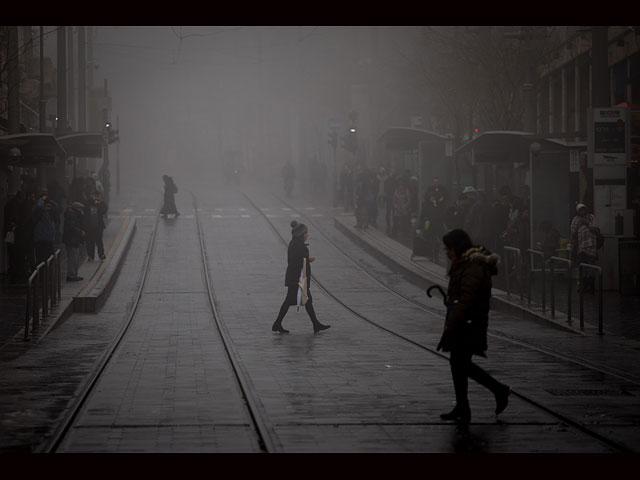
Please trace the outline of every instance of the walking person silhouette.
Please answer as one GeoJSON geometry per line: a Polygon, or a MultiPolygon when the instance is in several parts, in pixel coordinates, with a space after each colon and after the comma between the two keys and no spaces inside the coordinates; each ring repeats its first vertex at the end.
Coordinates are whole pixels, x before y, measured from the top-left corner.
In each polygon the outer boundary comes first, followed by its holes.
{"type": "Polygon", "coordinates": [[[288,333],[290,332],[282,327],[282,322],[290,306],[298,305],[298,290],[303,266],[306,262],[306,275],[307,279],[306,286],[307,302],[303,305],[312,322],[313,328],[315,333],[328,329],[331,326],[323,324],[318,321],[313,305],[311,293],[309,289],[311,281],[311,271],[310,264],[315,260],[315,256],[310,256],[307,244],[305,243],[308,238],[308,228],[303,224],[293,220],[290,224],[292,228],[292,238],[288,245],[287,258],[287,267],[285,275],[285,284],[288,288],[287,294],[285,299],[281,306],[279,313],[272,327],[272,331],[282,333],[288,333]]]}
{"type": "Polygon", "coordinates": [[[178,189],[172,177],[167,175],[162,176],[164,183],[164,202],[160,213],[165,219],[169,214],[173,214],[175,218],[180,215],[177,209],[174,196],[178,191],[178,189]]]}
{"type": "Polygon", "coordinates": [[[496,402],[495,415],[500,414],[507,406],[511,388],[499,382],[479,366],[472,362],[472,355],[486,356],[488,317],[492,284],[491,277],[497,274],[498,255],[491,253],[482,246],[474,246],[468,234],[460,229],[454,229],[442,237],[448,257],[451,261],[449,272],[449,283],[445,302],[447,306],[447,314],[443,333],[436,350],[450,352],[450,363],[456,399],[456,405],[452,411],[441,415],[442,420],[454,420],[465,426],[470,422],[471,412],[467,395],[469,378],[484,386],[494,394],[496,402]]]}

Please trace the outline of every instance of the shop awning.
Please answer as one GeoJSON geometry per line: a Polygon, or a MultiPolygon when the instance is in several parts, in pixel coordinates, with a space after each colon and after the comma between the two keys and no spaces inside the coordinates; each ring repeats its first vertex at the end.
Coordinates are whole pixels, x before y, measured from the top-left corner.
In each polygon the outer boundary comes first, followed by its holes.
{"type": "Polygon", "coordinates": [[[24,167],[33,167],[45,165],[55,165],[56,161],[56,156],[65,157],[66,153],[64,149],[53,135],[41,133],[25,133],[12,135],[0,136],[0,161],[10,165],[24,167]]]}
{"type": "Polygon", "coordinates": [[[103,149],[104,139],[102,133],[83,133],[79,132],[57,137],[57,141],[62,145],[68,157],[102,158],[103,154],[103,149]]]}
{"type": "Polygon", "coordinates": [[[420,143],[444,143],[450,140],[449,138],[426,130],[406,127],[390,127],[381,135],[378,141],[384,144],[387,149],[394,150],[417,150],[420,143]]]}

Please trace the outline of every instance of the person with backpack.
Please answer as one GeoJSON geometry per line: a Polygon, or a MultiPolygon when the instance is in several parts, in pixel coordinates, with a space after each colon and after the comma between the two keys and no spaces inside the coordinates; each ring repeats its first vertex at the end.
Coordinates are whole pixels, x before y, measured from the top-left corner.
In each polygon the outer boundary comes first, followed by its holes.
{"type": "MultiPolygon", "coordinates": [[[[576,205],[577,215],[572,219],[570,227],[572,248],[571,257],[572,264],[576,266],[581,263],[595,265],[598,259],[597,251],[598,247],[598,237],[602,237],[601,244],[603,239],[596,222],[596,218],[593,214],[587,213],[587,206],[581,203],[576,205]]],[[[595,277],[592,269],[584,269],[579,287],[583,293],[593,293],[595,290],[595,277]]]]}

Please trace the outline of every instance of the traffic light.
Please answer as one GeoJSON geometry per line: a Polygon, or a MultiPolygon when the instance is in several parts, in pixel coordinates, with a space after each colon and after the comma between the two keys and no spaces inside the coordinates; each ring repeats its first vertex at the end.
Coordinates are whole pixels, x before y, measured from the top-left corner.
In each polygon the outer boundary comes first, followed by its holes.
{"type": "Polygon", "coordinates": [[[119,141],[119,135],[118,137],[119,132],[117,129],[113,129],[111,124],[108,121],[105,125],[105,127],[107,134],[107,138],[108,144],[111,144],[119,141]]]}
{"type": "Polygon", "coordinates": [[[342,139],[342,147],[349,152],[356,153],[357,149],[357,131],[355,127],[350,127],[348,131],[345,134],[342,139]]]}
{"type": "Polygon", "coordinates": [[[117,142],[119,142],[119,138],[118,134],[119,134],[118,130],[109,130],[108,135],[108,143],[111,144],[117,142]]]}

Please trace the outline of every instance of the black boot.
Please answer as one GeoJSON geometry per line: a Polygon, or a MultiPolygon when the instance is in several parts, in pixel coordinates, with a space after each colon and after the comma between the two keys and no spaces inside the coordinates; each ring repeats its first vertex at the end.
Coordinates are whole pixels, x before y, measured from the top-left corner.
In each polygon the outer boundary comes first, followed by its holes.
{"type": "Polygon", "coordinates": [[[330,325],[324,325],[318,321],[313,306],[312,302],[308,302],[305,304],[305,308],[311,320],[313,325],[314,333],[318,333],[319,332],[330,328],[330,325]]]}
{"type": "Polygon", "coordinates": [[[330,325],[325,325],[320,323],[320,322],[316,322],[313,327],[314,329],[314,333],[318,333],[319,332],[327,329],[330,328],[330,325]]]}
{"type": "Polygon", "coordinates": [[[275,321],[272,327],[272,331],[282,333],[289,333],[289,330],[284,329],[279,321],[275,321]]]}
{"type": "Polygon", "coordinates": [[[508,404],[508,398],[512,391],[510,386],[503,385],[500,389],[495,395],[496,401],[496,405],[495,414],[498,415],[504,411],[508,404]]]}
{"type": "Polygon", "coordinates": [[[441,420],[454,421],[461,423],[469,423],[471,418],[471,414],[469,405],[467,404],[466,406],[462,406],[456,405],[452,411],[448,413],[441,414],[440,416],[441,420]]]}
{"type": "Polygon", "coordinates": [[[273,332],[285,333],[289,333],[289,330],[284,329],[281,324],[284,317],[288,311],[289,307],[286,300],[282,304],[277,318],[272,327],[273,332]]]}

